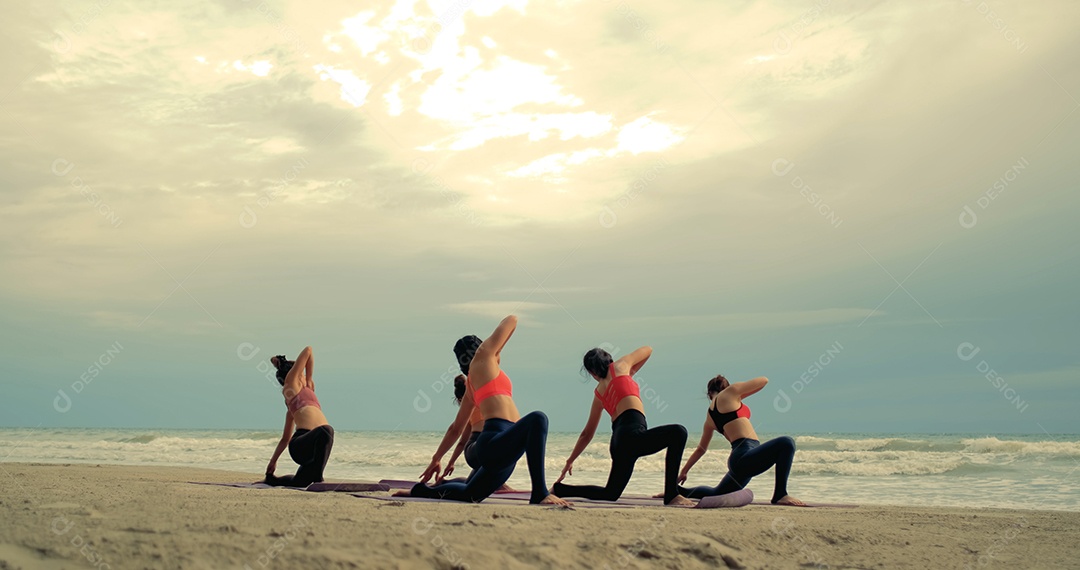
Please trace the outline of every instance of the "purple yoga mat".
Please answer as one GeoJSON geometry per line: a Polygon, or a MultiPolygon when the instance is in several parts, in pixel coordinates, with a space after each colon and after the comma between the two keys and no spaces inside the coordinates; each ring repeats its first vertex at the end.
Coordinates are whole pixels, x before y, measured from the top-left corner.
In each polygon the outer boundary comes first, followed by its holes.
{"type": "Polygon", "coordinates": [[[331,483],[324,482],[320,483],[313,483],[304,490],[314,492],[360,492],[389,491],[391,487],[378,483],[354,482],[331,483]]]}
{"type": "Polygon", "coordinates": [[[202,482],[191,481],[192,484],[220,486],[243,488],[264,489],[280,488],[294,490],[301,490],[313,492],[357,492],[388,491],[390,487],[377,483],[346,482],[338,483],[330,483],[326,482],[318,483],[313,483],[306,488],[292,487],[275,487],[261,483],[224,483],[202,482]]]}
{"type": "MultiPolygon", "coordinates": [[[[580,506],[586,508],[604,508],[640,506],[664,506],[664,499],[654,499],[643,494],[625,494],[616,501],[592,501],[575,497],[563,497],[568,501],[572,502],[574,506],[580,506]]],[[[502,501],[516,501],[528,504],[530,495],[529,491],[497,492],[483,502],[487,503],[495,499],[502,501]]],[[[417,482],[397,479],[383,479],[378,482],[393,489],[411,489],[417,482]]],[[[443,501],[436,499],[428,499],[428,501],[447,502],[453,503],[459,501],[443,501]]],[[[404,499],[400,497],[392,497],[389,499],[404,499]]],[[[752,493],[750,499],[754,498],[752,493]]],[[[751,501],[746,499],[746,503],[751,501]]]]}
{"type": "MultiPolygon", "coordinates": [[[[547,505],[531,505],[528,501],[528,496],[524,500],[505,497],[504,494],[493,495],[479,503],[470,503],[441,499],[413,497],[399,497],[376,495],[353,494],[354,497],[383,501],[420,502],[466,504],[472,504],[492,506],[540,506],[547,507],[547,505]]],[[[574,501],[572,508],[597,508],[601,509],[622,508],[634,508],[634,505],[618,503],[587,501],[574,501]]]]}

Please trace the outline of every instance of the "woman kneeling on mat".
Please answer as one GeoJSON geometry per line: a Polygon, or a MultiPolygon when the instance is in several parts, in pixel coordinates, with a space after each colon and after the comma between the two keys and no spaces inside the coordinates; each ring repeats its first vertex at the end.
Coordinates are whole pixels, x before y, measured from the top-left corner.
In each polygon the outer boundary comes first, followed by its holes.
{"type": "Polygon", "coordinates": [[[314,391],[312,350],[310,346],[303,349],[295,361],[288,361],[284,355],[272,357],[271,362],[277,369],[277,379],[282,385],[282,391],[287,409],[283,434],[267,466],[264,483],[275,486],[306,487],[312,483],[323,481],[323,473],[333,446],[334,432],[322,411],[314,391]],[[299,466],[296,475],[274,476],[277,460],[287,446],[291,457],[299,466]]]}
{"type": "Polygon", "coordinates": [[[547,492],[544,470],[544,458],[548,425],[547,415],[537,411],[521,417],[512,397],[512,384],[500,367],[500,353],[516,328],[517,318],[511,314],[503,320],[489,338],[483,341],[472,335],[459,339],[453,348],[463,373],[467,374],[466,393],[454,422],[448,429],[430,464],[422,474],[421,479],[407,494],[417,497],[436,498],[479,503],[505,484],[521,456],[526,455],[532,486],[530,503],[562,505],[571,504],[547,492]],[[425,482],[440,473],[440,461],[465,428],[474,407],[481,409],[484,426],[473,447],[478,468],[467,482],[448,481],[429,487],[425,482]]]}
{"type": "Polygon", "coordinates": [[[728,472],[717,487],[701,486],[687,489],[679,487],[680,492],[693,499],[726,494],[743,489],[754,476],[760,475],[775,465],[776,469],[775,489],[771,502],[775,504],[805,506],[803,502],[787,494],[786,486],[795,451],[795,442],[791,437],[783,436],[761,444],[750,420],[750,410],[741,400],[762,390],[769,381],[763,376],[749,381],[732,384],[721,374],[708,382],[707,391],[711,402],[707,415],[702,436],[698,446],[688,459],[679,476],[679,483],[685,482],[689,471],[707,451],[714,431],[720,432],[730,442],[732,450],[728,459],[728,472]]]}
{"type": "MultiPolygon", "coordinates": [[[[455,481],[468,482],[473,476],[479,466],[475,452],[475,444],[483,430],[484,420],[478,407],[474,406],[467,423],[462,432],[459,440],[443,473],[436,476],[436,483],[441,483],[445,480],[448,480],[454,471],[454,465],[459,456],[464,455],[467,465],[472,469],[467,477],[460,477],[451,480],[455,481]]],[[[466,385],[467,379],[463,373],[454,378],[454,394],[455,404],[459,406],[466,397],[467,389],[466,385]]],[[[504,484],[495,492],[515,492],[515,490],[504,484]]]]}
{"type": "Polygon", "coordinates": [[[631,378],[651,356],[652,347],[644,346],[614,361],[608,352],[600,348],[594,348],[586,353],[583,360],[585,370],[599,383],[593,394],[591,411],[585,427],[553,488],[554,492],[562,497],[579,497],[597,500],[616,501],[622,494],[631,477],[637,459],[666,449],[664,505],[693,506],[693,502],[680,495],[677,489],[677,475],[687,437],[687,431],[682,425],[665,425],[648,430],[638,384],[631,378]],[[591,442],[602,414],[605,409],[612,419],[612,435],[610,445],[612,464],[607,484],[603,487],[567,485],[560,483],[565,476],[572,473],[573,462],[591,442]]]}

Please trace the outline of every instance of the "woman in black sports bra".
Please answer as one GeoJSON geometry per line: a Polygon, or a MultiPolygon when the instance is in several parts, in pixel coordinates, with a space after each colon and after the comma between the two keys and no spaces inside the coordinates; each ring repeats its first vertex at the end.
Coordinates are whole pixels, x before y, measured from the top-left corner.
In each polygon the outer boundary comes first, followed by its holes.
{"type": "Polygon", "coordinates": [[[719,432],[730,442],[732,450],[728,460],[728,472],[716,487],[702,486],[687,489],[679,486],[680,493],[689,498],[700,498],[730,493],[744,488],[754,476],[759,475],[776,465],[776,482],[771,503],[796,506],[806,506],[803,502],[787,494],[787,482],[795,451],[795,442],[791,437],[783,436],[761,444],[750,420],[750,410],[741,400],[764,389],[768,381],[764,376],[749,381],[731,384],[721,374],[709,381],[707,391],[711,401],[700,442],[685,464],[679,476],[679,484],[685,482],[689,471],[706,452],[714,431],[719,432]]]}

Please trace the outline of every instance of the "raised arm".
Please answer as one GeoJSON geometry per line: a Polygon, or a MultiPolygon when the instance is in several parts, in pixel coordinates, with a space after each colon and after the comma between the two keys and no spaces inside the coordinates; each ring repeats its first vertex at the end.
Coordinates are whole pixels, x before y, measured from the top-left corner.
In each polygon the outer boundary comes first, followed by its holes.
{"type": "Polygon", "coordinates": [[[687,460],[681,471],[677,482],[681,484],[685,482],[689,472],[696,463],[707,451],[715,430],[715,425],[711,417],[707,417],[703,428],[703,432],[699,444],[687,460]]]}
{"type": "Polygon", "coordinates": [[[298,393],[304,386],[300,384],[300,379],[302,371],[305,373],[313,368],[312,357],[312,347],[306,346],[297,357],[292,367],[286,376],[284,384],[289,390],[290,396],[298,393]]]}
{"type": "Polygon", "coordinates": [[[489,358],[498,356],[516,329],[518,321],[517,317],[513,315],[509,315],[503,319],[490,336],[482,342],[481,346],[478,348],[474,359],[489,358]]]}
{"type": "Polygon", "coordinates": [[[625,374],[634,375],[640,370],[651,356],[653,349],[649,346],[643,346],[616,360],[614,363],[616,374],[625,374]]]}
{"type": "Polygon", "coordinates": [[[556,483],[561,481],[568,474],[572,475],[572,469],[573,463],[576,459],[587,447],[593,438],[603,411],[602,401],[594,395],[589,417],[585,427],[579,436],[571,454],[566,461],[563,470],[556,483]]]}
{"type": "Polygon", "coordinates": [[[305,374],[308,386],[314,391],[313,372],[314,360],[313,356],[313,352],[311,347],[307,347],[308,353],[308,357],[305,363],[305,374]]]}
{"type": "Polygon", "coordinates": [[[766,377],[759,377],[748,381],[731,384],[725,391],[729,390],[733,392],[741,399],[755,394],[763,389],[769,381],[766,377]]]}
{"type": "Polygon", "coordinates": [[[440,466],[441,459],[454,443],[461,435],[463,430],[468,426],[468,419],[472,412],[474,405],[472,398],[470,394],[466,394],[462,399],[459,409],[454,421],[448,428],[440,444],[429,465],[421,475],[421,482],[426,483],[433,476],[439,475],[441,471],[440,466]]]}

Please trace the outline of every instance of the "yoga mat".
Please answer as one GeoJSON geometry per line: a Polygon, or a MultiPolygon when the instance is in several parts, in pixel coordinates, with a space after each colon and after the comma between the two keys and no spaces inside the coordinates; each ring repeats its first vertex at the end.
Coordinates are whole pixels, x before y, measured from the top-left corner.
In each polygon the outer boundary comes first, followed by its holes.
{"type": "Polygon", "coordinates": [[[313,483],[304,490],[314,492],[361,492],[384,491],[389,491],[391,487],[378,483],[367,483],[353,482],[331,483],[324,482],[320,483],[313,483]]]}
{"type": "MultiPolygon", "coordinates": [[[[384,485],[391,489],[410,489],[419,481],[392,480],[388,479],[379,480],[379,485],[384,485]]],[[[495,491],[496,495],[513,497],[517,495],[523,495],[526,501],[529,499],[529,492],[525,491],[495,491]]],[[[428,485],[432,484],[430,481],[428,485]]]]}
{"type": "MultiPolygon", "coordinates": [[[[377,483],[365,483],[351,482],[333,483],[323,482],[321,483],[313,483],[306,488],[292,487],[277,487],[282,489],[299,490],[314,492],[357,492],[388,491],[391,487],[377,483]]],[[[191,481],[190,483],[194,484],[259,489],[271,489],[276,487],[262,483],[219,483],[191,481]]]]}
{"type": "MultiPolygon", "coordinates": [[[[245,488],[264,489],[271,489],[275,487],[261,483],[223,483],[209,482],[189,481],[190,484],[204,485],[219,486],[245,488]]],[[[288,487],[281,487],[284,488],[288,487]]]]}
{"type": "MultiPolygon", "coordinates": [[[[467,504],[494,506],[538,506],[549,507],[545,505],[532,505],[528,502],[528,498],[522,500],[500,496],[492,496],[479,503],[470,503],[440,499],[413,497],[401,497],[355,494],[351,495],[355,497],[382,501],[423,502],[467,504]]],[[[571,508],[587,508],[635,508],[635,506],[626,504],[605,502],[584,501],[580,502],[575,501],[571,508]]]]}
{"type": "MultiPolygon", "coordinates": [[[[662,499],[639,495],[624,494],[617,502],[605,501],[596,501],[574,497],[565,497],[566,500],[573,502],[575,507],[580,506],[587,508],[638,507],[664,507],[662,499]]],[[[524,491],[508,492],[496,493],[484,501],[485,503],[494,499],[517,501],[528,503],[531,493],[524,491]]],[[[398,480],[384,480],[379,482],[393,489],[411,489],[415,482],[398,480]]],[[[441,502],[457,502],[455,501],[444,501],[434,500],[441,502]]]]}
{"type": "Polygon", "coordinates": [[[387,485],[391,489],[411,489],[415,485],[417,481],[410,481],[398,480],[384,479],[379,481],[380,484],[387,485]]]}

